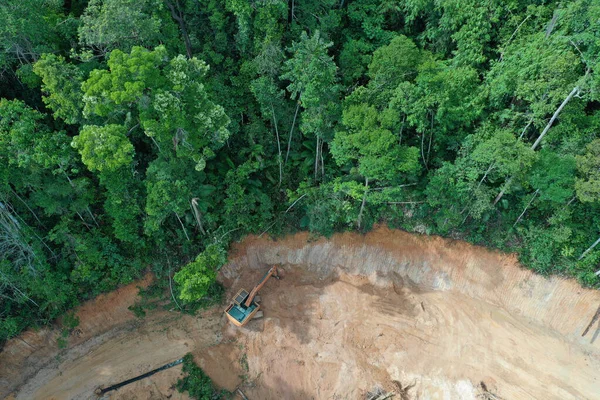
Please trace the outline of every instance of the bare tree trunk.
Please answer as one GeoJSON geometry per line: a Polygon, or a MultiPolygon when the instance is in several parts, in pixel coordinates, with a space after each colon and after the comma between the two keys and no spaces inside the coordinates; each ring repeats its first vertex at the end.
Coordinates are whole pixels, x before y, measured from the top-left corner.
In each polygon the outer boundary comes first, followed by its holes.
{"type": "MultiPolygon", "coordinates": [[[[494,161],[488,168],[484,174],[484,175],[480,180],[475,190],[478,190],[481,185],[491,171],[495,165],[494,161]]],[[[470,208],[469,207],[471,202],[469,200],[469,202],[465,207],[460,213],[461,215],[470,208]]],[[[461,224],[461,225],[465,223],[470,214],[471,209],[465,216],[461,224]]]]}
{"type": "Polygon", "coordinates": [[[425,133],[423,132],[421,135],[421,144],[420,149],[421,147],[421,153],[422,159],[427,170],[429,170],[427,164],[424,153],[424,138],[425,133]]]}
{"type": "Polygon", "coordinates": [[[275,114],[273,105],[271,105],[272,113],[275,129],[277,142],[278,152],[279,175],[279,182],[278,187],[282,185],[283,172],[282,155],[278,130],[278,126],[276,116],[275,114]]]}
{"type": "Polygon", "coordinates": [[[324,140],[321,140],[320,153],[321,168],[322,180],[324,177],[325,172],[324,169],[324,165],[323,150],[324,140]]]}
{"type": "Polygon", "coordinates": [[[170,261],[169,263],[169,275],[168,273],[169,280],[169,284],[171,295],[175,303],[180,310],[183,311],[182,307],[181,307],[177,301],[173,291],[172,284],[171,272],[170,261]]]}
{"type": "Polygon", "coordinates": [[[89,225],[78,211],[75,211],[76,213],[82,221],[84,225],[88,230],[92,231],[91,227],[89,225]]]}
{"type": "Polygon", "coordinates": [[[361,227],[361,222],[367,195],[369,188],[369,180],[366,176],[365,179],[365,191],[363,197],[362,202],[357,221],[357,226],[359,230],[361,227]]]}
{"type": "Polygon", "coordinates": [[[551,34],[555,26],[558,19],[558,14],[555,12],[552,19],[549,24],[546,30],[545,36],[546,40],[551,34]]]}
{"type": "Polygon", "coordinates": [[[561,210],[564,210],[568,208],[577,198],[577,197],[575,194],[566,204],[561,210]]]}
{"type": "Polygon", "coordinates": [[[315,153],[316,151],[315,157],[314,172],[314,176],[315,182],[317,179],[318,169],[319,151],[319,144],[320,142],[319,137],[317,134],[317,139],[315,153]]]}
{"type": "Polygon", "coordinates": [[[536,148],[547,133],[562,110],[568,103],[572,98],[574,96],[579,92],[579,86],[575,86],[573,89],[561,104],[555,112],[550,120],[534,144],[532,145],[531,150],[535,150],[536,148]]]}
{"type": "Polygon", "coordinates": [[[94,222],[97,227],[99,227],[99,225],[96,219],[91,211],[89,207],[86,208],[86,209],[88,213],[94,222]]]}
{"type": "Polygon", "coordinates": [[[503,188],[499,194],[498,194],[493,203],[494,206],[499,202],[505,193],[506,191],[510,186],[512,182],[513,178],[512,176],[505,184],[503,187],[503,188]]]}
{"type": "MultiPolygon", "coordinates": [[[[531,16],[532,15],[528,15],[517,27],[509,39],[504,47],[505,48],[508,46],[514,37],[518,32],[521,27],[531,16]]],[[[503,51],[500,56],[499,60],[502,61],[504,52],[503,54],[503,51]]]]}
{"type": "MultiPolygon", "coordinates": [[[[65,170],[61,168],[62,171],[69,183],[72,188],[76,188],[74,184],[65,170]]],[[[93,220],[97,227],[99,227],[98,223],[97,222],[88,206],[88,207],[86,207],[87,212],[91,215],[93,220]]],[[[77,210],[76,212],[77,214],[84,223],[85,226],[91,231],[90,227],[88,225],[85,220],[77,210]]]]}
{"type": "Polygon", "coordinates": [[[517,219],[513,226],[514,227],[518,224],[523,216],[526,212],[529,207],[535,198],[538,194],[539,193],[539,189],[535,191],[534,194],[528,203],[523,211],[517,219]]]}
{"type": "MultiPolygon", "coordinates": [[[[531,148],[534,151],[552,126],[554,122],[562,110],[568,103],[579,91],[579,86],[575,86],[573,89],[561,104],[555,112],[548,123],[531,148]]],[[[496,205],[501,199],[512,182],[512,176],[506,183],[503,188],[494,201],[493,205],[496,205]]]]}
{"type": "Polygon", "coordinates": [[[178,0],[175,0],[175,5],[170,1],[165,1],[170,10],[172,18],[179,24],[185,44],[187,56],[188,58],[192,58],[192,48],[191,43],[185,24],[178,0]]]}
{"type": "Polygon", "coordinates": [[[435,114],[431,113],[431,127],[429,141],[427,153],[427,164],[430,160],[430,154],[433,136],[434,134],[433,128],[434,124],[434,115],[435,114]]]}
{"type": "Polygon", "coordinates": [[[403,145],[402,144],[403,135],[403,131],[405,126],[406,116],[406,114],[404,114],[402,123],[399,134],[399,146],[403,145]]]}
{"type": "Polygon", "coordinates": [[[491,171],[495,165],[495,162],[493,162],[488,168],[485,173],[484,175],[479,182],[477,187],[476,190],[479,189],[479,188],[483,182],[487,177],[488,175],[491,171]]]}
{"type": "Polygon", "coordinates": [[[206,235],[201,219],[201,214],[197,207],[197,204],[198,198],[192,198],[191,203],[193,212],[196,220],[198,224],[200,230],[203,235],[206,235]]]}
{"type": "Polygon", "coordinates": [[[32,214],[36,220],[40,225],[41,226],[45,228],[44,224],[41,222],[37,215],[28,205],[12,188],[12,187],[9,186],[10,191],[14,194],[17,199],[21,201],[32,214]]]}
{"type": "Polygon", "coordinates": [[[288,141],[286,156],[285,160],[285,164],[287,164],[288,159],[291,147],[292,138],[296,120],[300,105],[300,102],[297,102],[297,105],[293,120],[292,126],[291,127],[289,136],[288,141]]]}
{"type": "Polygon", "coordinates": [[[185,227],[180,218],[176,212],[173,213],[176,215],[177,219],[179,222],[186,237],[189,242],[190,240],[190,239],[185,228],[185,227]]]}
{"type": "Polygon", "coordinates": [[[600,242],[600,238],[598,238],[589,248],[582,253],[578,259],[579,260],[583,259],[587,254],[597,246],[600,242]]]}
{"type": "Polygon", "coordinates": [[[521,140],[524,135],[529,127],[530,127],[534,120],[534,119],[532,116],[528,123],[522,131],[518,139],[521,140]]]}
{"type": "Polygon", "coordinates": [[[5,274],[0,271],[0,275],[1,275],[3,279],[1,280],[4,282],[24,298],[26,299],[35,305],[39,308],[40,306],[32,299],[23,292],[15,285],[11,282],[5,274]]]}
{"type": "MultiPolygon", "coordinates": [[[[600,305],[592,318],[590,322],[584,331],[581,336],[585,336],[593,325],[600,317],[600,305]]],[[[598,275],[598,273],[595,274],[598,275]]]]}

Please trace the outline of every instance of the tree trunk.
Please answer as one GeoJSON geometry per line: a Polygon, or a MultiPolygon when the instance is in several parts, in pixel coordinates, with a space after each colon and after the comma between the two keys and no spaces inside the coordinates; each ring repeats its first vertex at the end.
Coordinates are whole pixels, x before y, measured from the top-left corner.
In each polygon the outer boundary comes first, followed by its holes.
{"type": "Polygon", "coordinates": [[[201,214],[197,207],[197,204],[198,198],[192,198],[191,203],[193,212],[196,220],[198,224],[200,230],[203,235],[206,235],[201,219],[201,214]]]}
{"type": "Polygon", "coordinates": [[[184,225],[179,216],[176,212],[173,213],[176,215],[177,219],[179,222],[186,237],[189,242],[190,240],[190,239],[188,235],[184,225]]]}
{"type": "MultiPolygon", "coordinates": [[[[575,86],[573,89],[561,104],[555,112],[546,126],[538,138],[530,149],[535,150],[549,130],[552,126],[554,122],[562,110],[568,103],[579,91],[579,86],[575,86]]],[[[501,199],[512,182],[512,176],[506,183],[503,188],[494,201],[493,205],[495,206],[501,199]]]]}
{"type": "Polygon", "coordinates": [[[282,183],[283,173],[282,155],[278,130],[278,126],[276,116],[275,114],[273,105],[271,105],[272,112],[272,116],[274,121],[274,125],[276,134],[278,153],[279,175],[279,182],[278,187],[280,187],[282,183]]]}
{"type": "Polygon", "coordinates": [[[434,125],[434,115],[432,111],[431,116],[431,125],[429,141],[428,145],[427,156],[427,165],[430,160],[430,154],[432,142],[433,137],[434,133],[433,129],[434,125]]]}
{"type": "Polygon", "coordinates": [[[316,154],[315,155],[314,174],[314,178],[316,182],[317,179],[318,169],[319,151],[319,144],[320,142],[319,137],[317,134],[317,139],[315,152],[316,154]]]}
{"type": "Polygon", "coordinates": [[[400,128],[399,137],[399,146],[403,145],[402,144],[403,135],[403,131],[405,126],[406,118],[406,114],[404,114],[402,124],[400,128]]]}
{"type": "Polygon", "coordinates": [[[531,118],[526,126],[522,131],[518,139],[521,140],[524,135],[529,127],[530,127],[534,120],[532,116],[531,118]]]}
{"type": "MultiPolygon", "coordinates": [[[[532,15],[528,15],[517,27],[509,39],[504,46],[505,49],[510,43],[514,37],[518,32],[521,27],[531,16],[532,15]]],[[[499,61],[502,61],[504,52],[502,52],[499,58],[499,61]]]]}
{"type": "MultiPolygon", "coordinates": [[[[65,176],[69,183],[72,188],[75,189],[75,185],[74,184],[65,170],[61,168],[61,170],[65,176]]],[[[99,226],[90,209],[88,205],[86,208],[88,213],[91,215],[93,220],[95,224],[96,224],[98,228],[99,226]]],[[[85,226],[91,231],[90,227],[87,224],[85,220],[77,210],[76,212],[80,218],[84,223],[85,226]]],[[[60,164],[59,167],[61,167],[60,164]]]]}
{"type": "Polygon", "coordinates": [[[297,102],[297,105],[293,120],[292,126],[291,127],[289,136],[288,141],[287,149],[286,153],[285,164],[287,164],[288,159],[291,147],[292,138],[296,120],[300,105],[300,102],[297,102]]]}
{"type": "Polygon", "coordinates": [[[295,17],[294,11],[295,7],[295,0],[292,0],[291,7],[291,21],[289,22],[292,22],[295,17]]]}
{"type": "Polygon", "coordinates": [[[363,197],[362,202],[357,221],[357,226],[359,230],[361,227],[361,222],[367,195],[369,188],[369,180],[366,176],[365,179],[365,191],[363,197]]]}
{"type": "MultiPolygon", "coordinates": [[[[590,322],[584,331],[581,336],[585,336],[593,325],[600,317],[600,305],[592,318],[590,322]]],[[[598,273],[595,274],[598,275],[598,273]]]]}
{"type": "Polygon", "coordinates": [[[587,254],[597,246],[600,242],[600,238],[598,238],[589,248],[582,253],[578,259],[579,260],[583,259],[587,254]]]}
{"type": "Polygon", "coordinates": [[[165,1],[170,10],[172,18],[178,23],[181,30],[185,45],[186,49],[187,57],[192,59],[192,48],[188,33],[185,24],[178,0],[175,0],[175,5],[170,1],[165,1]]]}
{"type": "MultiPolygon", "coordinates": [[[[484,174],[484,175],[480,180],[475,190],[478,190],[479,188],[487,177],[495,165],[494,161],[488,168],[484,174]]],[[[469,207],[471,204],[470,199],[469,197],[469,202],[465,207],[460,213],[461,215],[464,214],[469,208],[469,211],[465,216],[461,224],[462,225],[465,223],[468,218],[470,214],[470,210],[469,207]]]]}
{"type": "Polygon", "coordinates": [[[539,193],[539,189],[535,191],[534,194],[528,203],[523,211],[517,219],[513,226],[514,227],[518,224],[523,216],[526,212],[529,207],[535,198],[538,194],[539,193]]]}
{"type": "Polygon", "coordinates": [[[531,150],[535,150],[536,148],[547,133],[562,110],[568,103],[572,98],[575,95],[579,92],[579,86],[575,86],[573,89],[561,104],[555,112],[550,120],[534,144],[532,145],[531,150]]]}
{"type": "Polygon", "coordinates": [[[324,169],[324,165],[323,150],[324,140],[321,140],[321,144],[319,152],[320,153],[321,171],[321,177],[323,180],[325,172],[324,169]]]}
{"type": "Polygon", "coordinates": [[[32,299],[23,292],[14,284],[9,280],[7,276],[0,271],[0,274],[2,278],[2,281],[6,283],[9,286],[16,292],[24,298],[26,299],[35,305],[39,308],[40,306],[32,299]]]}
{"type": "Polygon", "coordinates": [[[425,134],[424,131],[421,135],[421,147],[420,145],[422,159],[425,167],[426,167],[427,170],[429,170],[427,164],[424,153],[424,142],[425,134]]]}
{"type": "Polygon", "coordinates": [[[41,221],[38,217],[37,215],[21,197],[9,186],[10,191],[14,194],[16,198],[22,202],[25,206],[32,214],[41,227],[45,228],[44,224],[41,221]]]}

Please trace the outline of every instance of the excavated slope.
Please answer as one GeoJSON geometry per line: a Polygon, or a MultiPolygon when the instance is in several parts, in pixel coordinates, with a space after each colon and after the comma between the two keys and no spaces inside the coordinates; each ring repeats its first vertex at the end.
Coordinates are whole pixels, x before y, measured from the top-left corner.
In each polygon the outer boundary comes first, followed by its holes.
{"type": "MultiPolygon", "coordinates": [[[[581,288],[576,282],[558,278],[544,278],[520,267],[514,257],[456,241],[420,236],[380,227],[365,235],[349,233],[314,240],[305,232],[274,241],[267,238],[248,237],[233,247],[228,265],[222,267],[219,278],[225,285],[230,299],[241,286],[248,289],[260,279],[270,264],[281,264],[282,280],[270,279],[261,292],[264,317],[240,329],[228,324],[220,306],[206,312],[201,319],[155,310],[137,322],[127,308],[134,300],[134,284],[82,306],[77,313],[81,320],[79,336],[71,338],[69,348],[59,352],[55,344],[58,331],[29,332],[7,344],[0,356],[0,397],[20,387],[15,394],[16,399],[93,399],[93,389],[122,381],[179,358],[188,350],[217,384],[230,390],[240,387],[249,399],[362,399],[377,387],[387,392],[407,385],[410,399],[480,399],[484,386],[501,399],[596,399],[600,390],[600,326],[595,325],[585,337],[580,336],[600,305],[600,292],[581,288]]],[[[172,388],[181,368],[173,368],[109,394],[112,399],[150,399],[183,398],[172,388]]]]}
{"type": "Polygon", "coordinates": [[[411,392],[419,398],[474,398],[481,393],[481,383],[504,399],[591,399],[600,397],[600,344],[596,339],[600,330],[597,325],[584,337],[580,336],[600,304],[600,292],[582,288],[572,280],[542,277],[520,267],[514,257],[464,243],[435,237],[423,237],[381,227],[364,236],[351,233],[336,235],[329,240],[311,241],[306,233],[276,241],[248,237],[236,250],[236,255],[222,271],[223,279],[235,290],[258,278],[268,265],[281,264],[287,273],[283,280],[269,282],[263,294],[265,316],[264,327],[242,331],[240,339],[248,350],[249,372],[261,373],[259,386],[249,392],[256,398],[357,398],[377,385],[393,390],[392,380],[415,385],[411,392]]]}

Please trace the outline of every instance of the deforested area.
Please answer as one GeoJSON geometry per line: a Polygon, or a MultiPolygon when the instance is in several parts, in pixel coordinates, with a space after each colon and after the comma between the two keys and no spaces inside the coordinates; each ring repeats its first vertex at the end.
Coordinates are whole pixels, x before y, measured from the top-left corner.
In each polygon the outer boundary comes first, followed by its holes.
{"type": "MultiPolygon", "coordinates": [[[[149,311],[145,319],[135,319],[127,307],[135,301],[136,286],[148,286],[149,279],[97,299],[77,310],[81,333],[72,336],[71,345],[56,357],[56,347],[48,346],[59,332],[31,332],[23,337],[35,350],[15,338],[8,345],[13,354],[0,353],[0,375],[10,374],[8,391],[17,387],[15,399],[96,399],[94,391],[143,374],[189,353],[217,387],[235,394],[238,388],[249,399],[375,399],[378,395],[394,394],[393,399],[508,399],[527,398],[593,399],[599,390],[600,344],[597,326],[585,336],[581,335],[600,302],[600,292],[581,288],[573,281],[556,278],[548,280],[518,266],[515,257],[440,238],[425,238],[381,227],[366,235],[336,234],[330,239],[311,240],[309,234],[301,233],[275,241],[251,236],[233,247],[229,261],[221,269],[218,279],[227,287],[227,298],[261,277],[269,265],[280,265],[280,280],[269,280],[260,292],[264,318],[251,321],[241,329],[227,322],[221,306],[206,310],[197,317],[157,309],[149,311]]],[[[108,393],[103,398],[126,399],[153,399],[182,398],[173,385],[182,373],[179,365],[108,393]]]]}
{"type": "MultiPolygon", "coordinates": [[[[128,375],[91,389],[95,396],[115,396],[139,387],[127,396],[164,396],[287,398],[306,380],[296,398],[437,398],[433,386],[452,398],[543,398],[591,398],[597,382],[590,376],[573,372],[596,365],[600,302],[591,301],[600,285],[600,2],[593,0],[553,1],[541,0],[0,0],[0,357],[29,354],[30,360],[10,361],[0,378],[6,395],[33,396],[32,377],[45,373],[58,386],[47,366],[76,365],[81,356],[129,332],[180,330],[172,339],[190,349],[160,347],[160,362],[130,359],[121,366],[128,375]],[[266,247],[239,264],[235,252],[242,242],[292,243],[300,237],[304,249],[320,242],[325,250],[318,262],[305,255],[274,256],[266,247]],[[335,247],[344,235],[366,241],[346,256],[335,247]],[[411,266],[390,259],[400,248],[410,252],[411,266]],[[268,368],[288,371],[287,375],[251,375],[268,368]],[[435,244],[407,248],[398,238],[435,244]],[[317,341],[336,334],[335,351],[317,341]],[[102,390],[140,376],[139,380],[104,394],[102,390]],[[233,377],[229,382],[206,366],[210,363],[233,377]],[[488,248],[465,254],[445,250],[449,246],[470,249],[488,248]],[[298,308],[300,325],[281,305],[298,308]],[[360,372],[347,382],[338,368],[360,372]],[[465,276],[444,269],[447,264],[462,266],[465,276]],[[317,362],[335,363],[316,376],[317,362]],[[201,330],[209,339],[188,339],[201,330]],[[102,322],[85,320],[102,311],[102,322]],[[297,366],[288,357],[300,350],[297,366]],[[115,298],[105,310],[102,299],[115,298]],[[81,312],[95,303],[100,309],[81,312]],[[489,371],[479,378],[474,370],[489,371]]],[[[100,372],[112,377],[119,368],[104,362],[100,372]]],[[[102,351],[103,356],[128,354],[117,346],[102,351]]],[[[57,399],[78,396],[57,389],[57,399]]]]}

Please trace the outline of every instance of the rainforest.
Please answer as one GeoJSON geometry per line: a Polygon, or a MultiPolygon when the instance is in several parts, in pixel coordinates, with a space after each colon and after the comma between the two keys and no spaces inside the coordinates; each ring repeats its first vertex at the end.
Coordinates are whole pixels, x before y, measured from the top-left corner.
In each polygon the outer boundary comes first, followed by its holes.
{"type": "Polygon", "coordinates": [[[249,234],[277,237],[305,230],[314,238],[345,231],[364,233],[381,224],[404,231],[457,239],[517,254],[521,264],[540,274],[573,277],[586,287],[600,288],[600,180],[600,7],[599,1],[493,0],[0,0],[0,344],[29,327],[44,326],[84,301],[152,273],[160,289],[187,311],[204,301],[219,301],[224,289],[215,280],[231,242],[249,234]]]}

